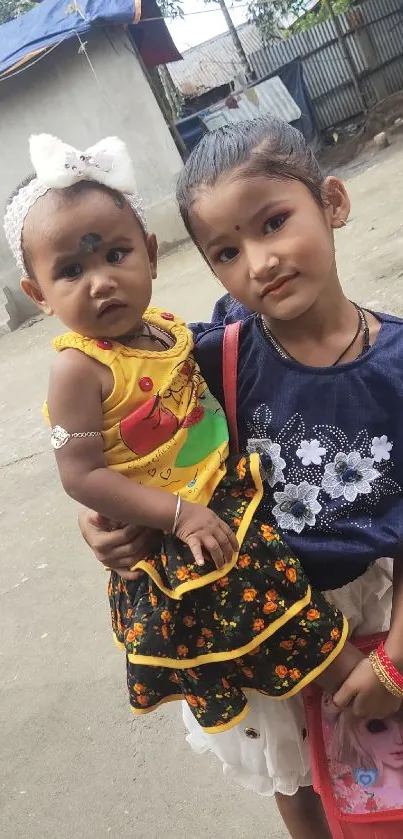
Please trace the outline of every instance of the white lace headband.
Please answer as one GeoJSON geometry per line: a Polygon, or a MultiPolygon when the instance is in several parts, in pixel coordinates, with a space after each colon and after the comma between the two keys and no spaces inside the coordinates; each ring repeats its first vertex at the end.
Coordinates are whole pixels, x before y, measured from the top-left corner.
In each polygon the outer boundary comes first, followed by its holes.
{"type": "Polygon", "coordinates": [[[62,189],[84,180],[94,181],[121,193],[132,208],[143,228],[147,233],[147,224],[143,203],[137,191],[133,166],[126,145],[116,137],[106,138],[84,152],[79,151],[47,133],[30,137],[30,155],[35,173],[34,179],[20,189],[7,207],[4,220],[4,230],[10,248],[19,268],[25,271],[22,247],[22,232],[26,216],[38,199],[51,189],[62,189]]]}

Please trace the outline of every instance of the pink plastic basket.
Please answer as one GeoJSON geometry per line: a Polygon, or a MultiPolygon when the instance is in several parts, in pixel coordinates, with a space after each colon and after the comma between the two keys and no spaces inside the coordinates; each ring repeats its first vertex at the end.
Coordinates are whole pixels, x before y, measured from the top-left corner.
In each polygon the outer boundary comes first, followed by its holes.
{"type": "MultiPolygon", "coordinates": [[[[331,702],[324,701],[323,692],[314,685],[304,691],[304,697],[311,752],[314,788],[320,794],[334,839],[403,839],[403,723],[394,719],[382,723],[372,720],[357,720],[338,714],[331,702]],[[382,755],[389,764],[382,762],[382,755]]],[[[384,636],[378,635],[356,640],[356,644],[363,652],[368,653],[377,647],[384,636]]]]}

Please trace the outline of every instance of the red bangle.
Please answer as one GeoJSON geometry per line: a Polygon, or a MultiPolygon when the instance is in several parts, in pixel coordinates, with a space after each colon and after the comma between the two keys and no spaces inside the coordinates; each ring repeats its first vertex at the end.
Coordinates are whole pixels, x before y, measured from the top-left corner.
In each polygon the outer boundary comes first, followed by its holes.
{"type": "Polygon", "coordinates": [[[385,649],[384,642],[381,642],[377,650],[378,657],[380,662],[388,677],[392,682],[399,690],[403,692],[403,676],[397,669],[390,659],[385,649]]]}

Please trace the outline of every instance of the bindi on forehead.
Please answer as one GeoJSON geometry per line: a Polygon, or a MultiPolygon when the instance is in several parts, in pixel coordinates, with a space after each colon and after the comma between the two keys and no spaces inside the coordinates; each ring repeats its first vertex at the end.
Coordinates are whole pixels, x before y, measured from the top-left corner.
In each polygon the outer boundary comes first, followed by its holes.
{"type": "Polygon", "coordinates": [[[236,224],[234,229],[236,230],[234,231],[240,231],[240,225],[236,224]]]}
{"type": "Polygon", "coordinates": [[[91,232],[84,235],[80,240],[79,246],[81,250],[85,251],[87,253],[96,253],[100,248],[102,244],[103,240],[101,234],[91,232]]]}

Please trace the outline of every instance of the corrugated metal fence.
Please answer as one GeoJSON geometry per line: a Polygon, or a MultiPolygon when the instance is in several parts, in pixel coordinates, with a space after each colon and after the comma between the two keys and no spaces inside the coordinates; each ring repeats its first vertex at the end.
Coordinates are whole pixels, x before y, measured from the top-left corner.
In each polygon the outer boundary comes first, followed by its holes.
{"type": "MultiPolygon", "coordinates": [[[[323,129],[351,120],[363,111],[362,104],[353,83],[351,70],[343,52],[334,20],[330,20],[288,38],[265,47],[248,57],[260,79],[274,72],[280,67],[298,57],[303,60],[305,80],[315,108],[319,127],[323,129]]],[[[359,78],[359,85],[366,104],[369,108],[389,95],[403,88],[403,0],[365,0],[365,2],[338,18],[344,42],[359,78]]]]}

